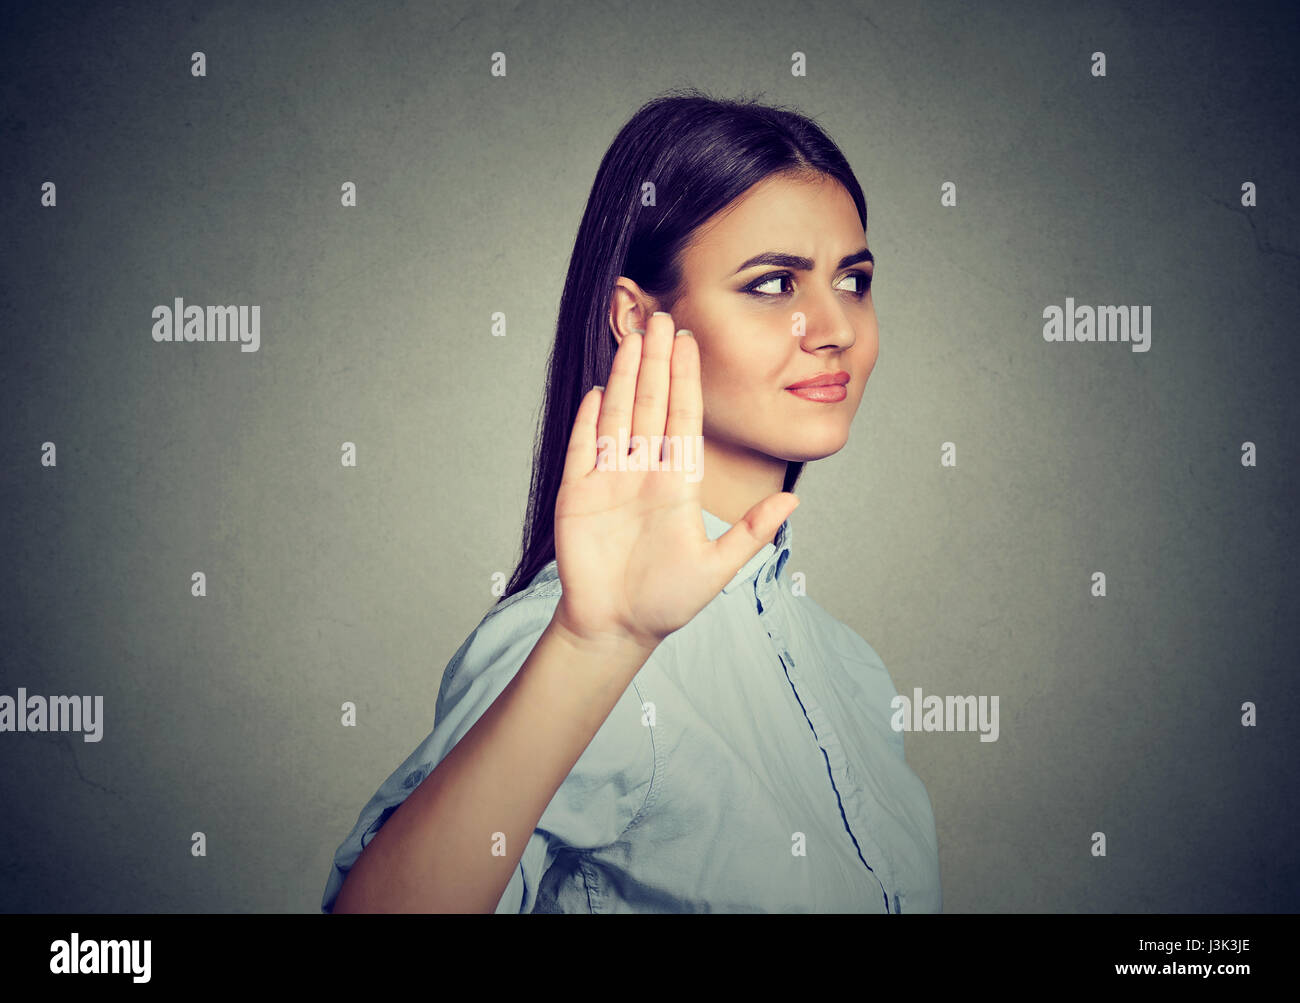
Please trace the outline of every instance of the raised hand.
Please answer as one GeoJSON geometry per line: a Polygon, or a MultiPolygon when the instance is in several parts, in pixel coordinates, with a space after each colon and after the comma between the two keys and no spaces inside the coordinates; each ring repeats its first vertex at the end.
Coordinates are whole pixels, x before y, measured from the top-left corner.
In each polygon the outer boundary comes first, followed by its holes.
{"type": "Polygon", "coordinates": [[[690,334],[678,336],[670,314],[657,312],[649,319],[645,336],[631,332],[621,341],[605,389],[593,388],[583,399],[576,414],[556,503],[554,527],[557,567],[563,591],[553,619],[579,639],[593,641],[629,641],[650,648],[692,619],[773,535],[799,502],[791,492],[776,492],[757,503],[721,537],[710,542],[705,531],[700,501],[700,481],[689,479],[680,462],[671,469],[622,469],[635,466],[630,455],[623,464],[615,454],[607,462],[618,469],[597,469],[598,444],[619,443],[621,428],[629,443],[657,436],[692,438],[691,449],[702,441],[702,399],[698,345],[690,334]]]}

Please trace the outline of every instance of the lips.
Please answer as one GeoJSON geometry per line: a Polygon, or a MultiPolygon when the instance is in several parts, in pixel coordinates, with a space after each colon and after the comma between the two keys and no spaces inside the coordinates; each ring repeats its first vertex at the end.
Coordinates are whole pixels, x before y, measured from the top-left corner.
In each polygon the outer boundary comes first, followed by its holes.
{"type": "Polygon", "coordinates": [[[799,389],[812,387],[835,386],[844,386],[850,381],[850,375],[845,371],[836,371],[838,372],[820,374],[789,385],[786,389],[799,389]]]}

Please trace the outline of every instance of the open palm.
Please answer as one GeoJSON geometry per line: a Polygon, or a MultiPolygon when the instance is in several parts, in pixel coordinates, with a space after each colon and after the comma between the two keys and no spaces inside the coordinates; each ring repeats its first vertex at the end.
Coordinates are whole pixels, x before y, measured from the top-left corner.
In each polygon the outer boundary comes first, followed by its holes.
{"type": "Polygon", "coordinates": [[[698,346],[692,336],[676,337],[671,315],[657,312],[650,318],[645,335],[627,334],[615,355],[607,388],[588,391],[576,414],[556,503],[554,526],[557,568],[563,591],[555,617],[577,637],[594,640],[630,640],[652,647],[696,615],[768,540],[799,503],[793,494],[779,491],[762,500],[716,541],[709,541],[704,528],[698,480],[689,480],[683,463],[675,462],[670,469],[649,469],[655,436],[675,437],[698,457],[703,415],[698,346]],[[635,449],[643,436],[646,462],[636,463],[632,454],[620,459],[616,445],[598,467],[598,445],[620,442],[620,429],[635,449]]]}

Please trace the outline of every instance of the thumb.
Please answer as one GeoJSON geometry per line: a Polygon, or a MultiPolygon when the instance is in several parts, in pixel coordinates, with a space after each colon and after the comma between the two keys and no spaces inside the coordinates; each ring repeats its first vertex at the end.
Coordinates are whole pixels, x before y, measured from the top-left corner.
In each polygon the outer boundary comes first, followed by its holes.
{"type": "Polygon", "coordinates": [[[715,575],[725,574],[718,585],[719,589],[729,581],[741,567],[771,540],[780,526],[798,506],[799,500],[792,492],[779,492],[770,495],[756,504],[735,524],[714,542],[715,575]]]}

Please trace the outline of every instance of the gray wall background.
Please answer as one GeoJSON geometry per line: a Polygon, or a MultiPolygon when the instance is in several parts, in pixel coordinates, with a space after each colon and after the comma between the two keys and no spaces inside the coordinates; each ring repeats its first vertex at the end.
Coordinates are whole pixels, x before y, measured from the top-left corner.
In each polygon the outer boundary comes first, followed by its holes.
{"type": "Polygon", "coordinates": [[[804,472],[791,568],[806,572],[811,594],[879,650],[901,693],[999,694],[1002,736],[909,733],[906,757],[929,788],[937,819],[947,911],[1293,911],[1297,910],[1295,478],[1298,279],[1295,7],[1236,5],[804,3],[525,3],[38,5],[12,15],[0,40],[3,266],[0,306],[3,645],[0,693],[104,694],[104,740],[64,734],[0,734],[0,908],[9,911],[317,911],[332,855],[373,790],[429,731],[442,668],[491,603],[490,576],[516,560],[542,376],[575,230],[602,153],[636,106],[670,86],[695,85],[723,97],[751,91],[814,115],[843,148],[866,191],[882,351],[847,448],[804,472]],[[261,349],[152,342],[151,309],[181,296],[190,304],[261,304],[261,349]],[[1043,342],[1043,307],[1075,302],[1152,305],[1152,348],[1043,342]],[[358,703],[360,727],[340,726],[342,701],[358,703]],[[339,465],[342,441],[358,443],[359,467],[339,465]],[[193,570],[208,574],[208,597],[190,597],[193,570]],[[939,205],[942,182],[958,184],[958,208],[939,205]],[[344,180],[357,182],[358,207],[339,206],[344,180]],[[1238,205],[1245,180],[1258,185],[1258,207],[1238,205]],[[58,183],[57,208],[39,205],[45,180],[58,183]],[[489,75],[493,51],[507,53],[507,78],[489,75]],[[1107,572],[1108,597],[1089,594],[1094,570],[1107,572]],[[39,464],[44,440],[58,444],[57,468],[39,464]],[[959,466],[940,467],[940,443],[952,440],[959,466]],[[807,53],[808,77],[790,76],[793,51],[807,53]],[[1258,444],[1258,467],[1240,465],[1244,440],[1258,444]],[[1258,704],[1258,727],[1241,726],[1242,702],[1258,704]],[[207,54],[207,77],[190,76],[192,51],[207,54]],[[490,336],[492,312],[506,312],[508,336],[490,336]],[[1089,74],[1093,51],[1106,52],[1107,77],[1089,74]],[[1107,833],[1108,856],[1089,853],[1095,830],[1107,833]],[[192,857],[190,834],[202,830],[208,856],[192,857]]]}

